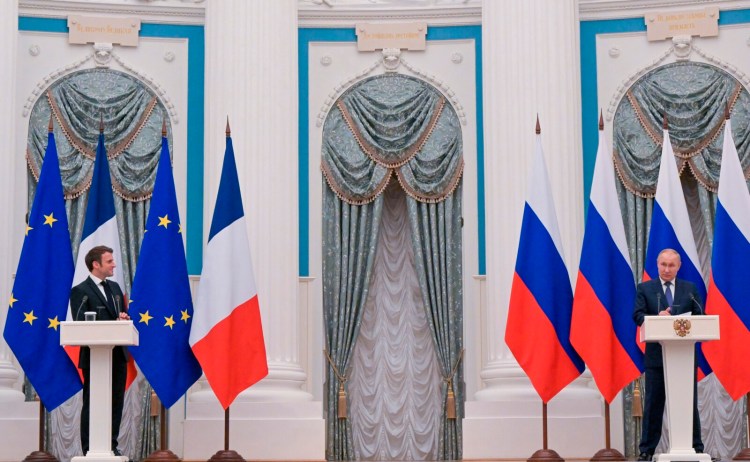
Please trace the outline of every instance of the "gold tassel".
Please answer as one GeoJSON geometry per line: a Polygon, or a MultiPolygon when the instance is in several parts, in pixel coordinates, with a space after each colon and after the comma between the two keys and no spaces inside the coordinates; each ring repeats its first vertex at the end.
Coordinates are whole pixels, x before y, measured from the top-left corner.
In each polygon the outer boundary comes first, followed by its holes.
{"type": "Polygon", "coordinates": [[[634,384],[633,398],[632,401],[631,413],[632,417],[643,417],[643,410],[642,406],[641,393],[639,385],[639,380],[637,379],[634,384]]]}
{"type": "Polygon", "coordinates": [[[152,389],[150,399],[150,417],[155,417],[159,416],[160,412],[160,402],[155,392],[152,389]]]}
{"type": "Polygon", "coordinates": [[[456,419],[456,410],[455,395],[451,384],[449,381],[448,386],[446,405],[446,415],[447,419],[456,419]]]}
{"type": "Polygon", "coordinates": [[[338,419],[347,419],[347,406],[346,393],[343,382],[341,382],[340,387],[338,393],[338,419]]]}

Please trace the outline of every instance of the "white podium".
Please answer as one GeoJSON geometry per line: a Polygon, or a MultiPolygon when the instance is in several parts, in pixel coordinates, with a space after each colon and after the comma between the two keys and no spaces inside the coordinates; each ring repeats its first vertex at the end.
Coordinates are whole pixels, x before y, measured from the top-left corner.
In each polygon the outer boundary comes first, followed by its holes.
{"type": "Polygon", "coordinates": [[[123,462],[129,459],[124,456],[115,456],[111,449],[112,369],[112,351],[114,346],[138,345],[138,332],[131,321],[68,321],[60,323],[60,345],[86,346],[90,347],[90,399],[89,452],[84,456],[73,457],[71,462],[123,462]]]}
{"type": "Polygon", "coordinates": [[[694,377],[695,371],[695,343],[699,341],[719,340],[719,317],[715,315],[696,316],[679,315],[677,316],[646,316],[640,331],[640,340],[646,342],[658,342],[662,346],[666,402],[667,420],[670,438],[669,451],[656,456],[654,460],[658,462],[685,461],[711,462],[711,456],[705,453],[697,454],[692,446],[694,377]]]}

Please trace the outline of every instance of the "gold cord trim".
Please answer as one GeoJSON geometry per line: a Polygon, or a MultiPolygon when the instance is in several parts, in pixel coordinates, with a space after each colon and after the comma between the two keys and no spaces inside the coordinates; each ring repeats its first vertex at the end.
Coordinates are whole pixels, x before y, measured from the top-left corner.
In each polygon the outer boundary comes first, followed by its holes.
{"type": "Polygon", "coordinates": [[[450,181],[448,190],[439,196],[435,195],[422,195],[405,182],[400,169],[396,171],[396,176],[400,185],[407,195],[419,202],[426,203],[438,203],[443,201],[455,191],[460,182],[464,168],[464,161],[462,156],[461,156],[459,165],[450,181]]]}
{"type": "Polygon", "coordinates": [[[372,202],[380,195],[381,195],[386,188],[393,173],[393,170],[389,169],[381,182],[370,195],[360,200],[355,200],[351,198],[345,197],[344,193],[341,191],[338,184],[334,183],[332,174],[325,163],[321,161],[321,170],[326,181],[331,190],[334,192],[339,199],[351,205],[364,205],[372,202]]]}

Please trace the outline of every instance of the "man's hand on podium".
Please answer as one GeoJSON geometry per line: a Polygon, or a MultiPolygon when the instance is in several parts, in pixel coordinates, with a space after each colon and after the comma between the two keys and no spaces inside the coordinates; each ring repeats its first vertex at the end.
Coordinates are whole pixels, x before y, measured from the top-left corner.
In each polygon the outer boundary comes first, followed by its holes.
{"type": "Polygon", "coordinates": [[[129,315],[125,312],[120,312],[119,317],[118,319],[121,320],[130,320],[130,319],[129,315]]]}

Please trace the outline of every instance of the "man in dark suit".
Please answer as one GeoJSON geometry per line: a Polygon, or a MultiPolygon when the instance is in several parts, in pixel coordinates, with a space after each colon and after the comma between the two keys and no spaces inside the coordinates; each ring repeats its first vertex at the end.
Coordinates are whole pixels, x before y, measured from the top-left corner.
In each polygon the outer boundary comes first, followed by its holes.
{"type": "MultiPolygon", "coordinates": [[[[633,318],[637,325],[642,326],[645,316],[655,315],[664,316],[687,314],[699,315],[703,314],[701,298],[695,285],[688,281],[675,278],[681,265],[680,253],[672,249],[664,249],[659,254],[657,260],[659,278],[638,284],[633,318]]],[[[638,461],[651,460],[661,437],[663,415],[665,404],[665,387],[661,345],[657,343],[647,343],[645,353],[645,401],[641,441],[639,447],[640,453],[638,461]]],[[[703,452],[704,448],[701,438],[700,420],[697,408],[697,391],[694,380],[693,441],[693,448],[699,453],[703,452]]]]}
{"type": "MultiPolygon", "coordinates": [[[[96,321],[126,320],[130,318],[125,311],[123,293],[117,282],[106,279],[113,276],[115,265],[112,248],[104,246],[96,246],[85,255],[85,262],[90,274],[86,280],[72,288],[70,298],[70,305],[76,320],[84,320],[84,312],[96,312],[96,321]]],[[[111,447],[115,455],[121,455],[117,448],[119,431],[123,408],[128,356],[125,347],[118,346],[113,348],[112,359],[112,434],[111,447]]],[[[82,369],[84,379],[83,386],[83,404],[81,416],[81,441],[84,455],[89,451],[89,393],[90,375],[89,358],[90,354],[88,346],[80,349],[78,368],[82,369]]]]}

